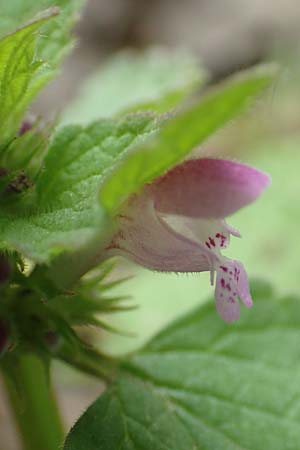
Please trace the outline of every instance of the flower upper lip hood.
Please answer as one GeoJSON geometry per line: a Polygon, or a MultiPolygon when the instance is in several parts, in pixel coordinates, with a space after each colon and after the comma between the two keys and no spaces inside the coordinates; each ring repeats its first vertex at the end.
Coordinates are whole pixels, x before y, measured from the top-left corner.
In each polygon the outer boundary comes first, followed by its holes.
{"type": "Polygon", "coordinates": [[[231,235],[239,236],[238,232],[230,227],[224,219],[256,200],[270,184],[269,176],[249,166],[235,162],[219,159],[203,158],[185,161],[152,183],[144,187],[143,191],[132,196],[116,218],[118,222],[118,230],[106,250],[107,256],[120,255],[127,257],[150,269],[168,272],[195,272],[210,271],[212,284],[217,273],[215,292],[217,311],[226,322],[238,321],[240,314],[239,298],[248,308],[253,305],[247,275],[243,266],[240,262],[227,258],[220,253],[229,245],[231,235]]]}
{"type": "Polygon", "coordinates": [[[210,219],[217,219],[228,217],[241,208],[255,201],[270,183],[270,178],[265,174],[249,166],[227,160],[203,158],[201,159],[189,160],[178,166],[159,179],[153,184],[155,203],[155,208],[159,211],[163,213],[184,215],[190,217],[210,219]]]}

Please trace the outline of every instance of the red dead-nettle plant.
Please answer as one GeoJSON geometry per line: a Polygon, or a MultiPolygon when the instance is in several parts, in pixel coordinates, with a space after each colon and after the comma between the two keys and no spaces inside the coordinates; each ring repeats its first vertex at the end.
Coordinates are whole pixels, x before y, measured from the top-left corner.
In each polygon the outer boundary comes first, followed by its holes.
{"type": "MultiPolygon", "coordinates": [[[[40,14],[39,9],[45,2],[25,0],[2,5],[0,28],[0,228],[1,251],[0,260],[0,365],[26,450],[58,450],[63,444],[64,434],[50,386],[49,370],[51,361],[56,358],[112,384],[103,396],[85,413],[66,440],[64,450],[170,449],[231,448],[221,431],[204,431],[200,409],[220,411],[220,418],[211,429],[218,429],[224,409],[197,401],[198,396],[213,396],[215,387],[240,421],[243,417],[243,396],[231,406],[232,393],[223,393],[222,386],[243,386],[244,368],[237,370],[226,361],[220,366],[220,357],[209,354],[217,350],[218,335],[234,336],[209,304],[166,330],[143,350],[124,359],[109,357],[82,340],[78,331],[81,325],[112,329],[104,314],[130,309],[124,296],[115,296],[108,290],[119,283],[108,279],[112,266],[108,259],[120,255],[152,270],[166,272],[210,272],[215,291],[217,309],[224,322],[234,322],[240,318],[239,299],[249,308],[253,305],[247,274],[242,264],[223,255],[231,236],[240,236],[227,222],[227,217],[256,200],[269,185],[269,176],[251,167],[226,159],[206,157],[190,158],[189,154],[207,138],[250,105],[271,83],[274,77],[274,67],[261,66],[237,75],[214,87],[204,88],[205,77],[193,58],[181,52],[171,52],[155,49],[140,54],[122,53],[103,69],[92,95],[87,93],[75,111],[85,112],[76,125],[59,126],[41,119],[28,119],[29,106],[44,85],[55,76],[62,57],[71,46],[70,29],[81,7],[81,0],[46,1],[50,9],[40,14]],[[91,98],[97,101],[97,108],[88,107],[91,98]]],[[[242,444],[248,435],[245,426],[236,426],[240,433],[235,439],[242,444]]],[[[247,391],[260,376],[258,372],[248,376],[247,391]]],[[[250,322],[256,318],[243,311],[242,319],[250,322]]],[[[65,115],[64,121],[74,115],[74,109],[65,115]]],[[[248,448],[258,448],[252,443],[245,444],[248,448]]]]}

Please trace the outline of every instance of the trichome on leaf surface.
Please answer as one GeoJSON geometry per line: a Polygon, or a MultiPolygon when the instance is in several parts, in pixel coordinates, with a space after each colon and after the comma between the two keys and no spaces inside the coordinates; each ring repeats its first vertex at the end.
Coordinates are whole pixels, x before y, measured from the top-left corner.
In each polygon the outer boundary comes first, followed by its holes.
{"type": "MultiPolygon", "coordinates": [[[[259,347],[271,337],[263,331],[257,353],[242,333],[252,326],[252,316],[246,314],[236,328],[227,328],[209,306],[170,327],[136,355],[118,360],[103,354],[81,338],[80,327],[93,326],[115,331],[102,317],[107,314],[130,309],[131,305],[126,296],[114,296],[109,290],[124,280],[111,281],[111,257],[120,255],[152,270],[182,272],[210,271],[212,285],[216,272],[215,291],[217,310],[226,323],[240,319],[239,299],[249,308],[253,305],[248,278],[242,263],[228,258],[220,252],[229,245],[230,236],[240,236],[224,219],[256,200],[269,185],[269,176],[255,169],[237,162],[204,156],[198,150],[198,157],[191,159],[190,153],[210,136],[249,107],[274,80],[277,71],[271,65],[260,66],[236,75],[211,88],[204,88],[204,73],[192,57],[181,52],[152,50],[140,55],[122,54],[104,68],[99,94],[99,118],[92,121],[65,125],[47,122],[47,118],[32,121],[28,115],[30,105],[42,88],[57,75],[62,58],[72,46],[71,28],[82,7],[81,0],[34,1],[1,3],[0,34],[0,227],[1,254],[0,259],[0,364],[25,450],[58,450],[63,444],[64,434],[50,383],[51,360],[60,359],[82,371],[105,380],[111,385],[105,394],[85,413],[67,439],[65,450],[147,450],[232,449],[242,445],[264,450],[277,448],[271,438],[263,444],[249,441],[246,421],[261,416],[266,418],[260,432],[267,433],[279,422],[283,434],[291,433],[288,449],[297,449],[293,444],[299,433],[292,427],[296,418],[283,421],[267,394],[258,406],[252,403],[250,391],[260,401],[256,388],[271,370],[259,347]],[[241,362],[238,355],[218,354],[218,345],[226,347],[238,336],[241,340],[238,349],[253,349],[257,371],[252,368],[246,377],[247,361],[241,362]],[[235,390],[242,379],[249,394],[235,390]],[[220,371],[228,383],[225,393],[220,371]],[[222,425],[231,418],[232,428],[222,425]]],[[[279,363],[279,376],[272,374],[272,390],[284,383],[286,368],[279,363]]],[[[258,320],[254,311],[254,329],[258,320]]]]}

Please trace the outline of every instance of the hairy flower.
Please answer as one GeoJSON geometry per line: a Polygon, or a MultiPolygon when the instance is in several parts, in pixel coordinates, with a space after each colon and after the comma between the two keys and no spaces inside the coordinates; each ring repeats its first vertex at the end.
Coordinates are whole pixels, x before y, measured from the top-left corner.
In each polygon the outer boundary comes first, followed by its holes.
{"type": "Polygon", "coordinates": [[[149,269],[167,272],[197,272],[210,271],[212,285],[215,281],[215,294],[217,310],[223,319],[229,323],[238,320],[240,316],[239,298],[248,309],[253,305],[247,275],[242,263],[223,256],[222,252],[229,244],[231,235],[239,237],[239,233],[225,222],[225,218],[256,200],[271,182],[268,176],[248,166],[225,160],[204,158],[184,162],[150,185],[145,186],[142,192],[131,197],[123,211],[117,216],[118,230],[106,251],[111,255],[122,255],[149,269]]]}

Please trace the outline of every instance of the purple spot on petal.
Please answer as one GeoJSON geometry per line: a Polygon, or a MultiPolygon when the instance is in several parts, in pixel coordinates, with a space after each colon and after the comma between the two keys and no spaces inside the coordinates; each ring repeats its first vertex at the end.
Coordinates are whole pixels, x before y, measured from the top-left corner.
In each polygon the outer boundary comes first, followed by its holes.
{"type": "Polygon", "coordinates": [[[209,241],[212,246],[215,247],[216,245],[215,240],[213,238],[209,237],[209,241]]]}

